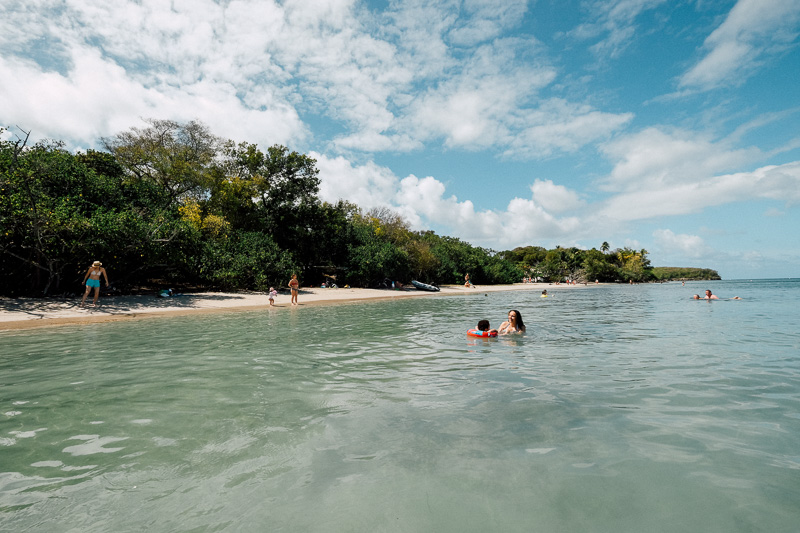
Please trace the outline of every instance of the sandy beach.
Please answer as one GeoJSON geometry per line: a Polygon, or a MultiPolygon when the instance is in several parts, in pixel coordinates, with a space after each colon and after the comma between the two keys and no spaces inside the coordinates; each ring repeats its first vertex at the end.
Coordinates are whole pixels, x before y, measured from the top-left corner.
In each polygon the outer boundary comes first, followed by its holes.
{"type": "MultiPolygon", "coordinates": [[[[0,330],[24,329],[65,324],[87,323],[126,320],[165,314],[185,314],[265,309],[270,307],[267,293],[251,292],[236,293],[222,292],[199,292],[168,298],[159,298],[152,295],[118,296],[101,296],[98,307],[80,307],[80,298],[65,299],[53,298],[0,298],[0,330]]],[[[367,300],[424,297],[438,297],[459,294],[482,295],[489,292],[510,291],[573,290],[584,286],[553,285],[546,283],[528,283],[524,284],[481,286],[470,288],[455,285],[442,286],[440,292],[427,292],[414,289],[392,290],[349,288],[300,288],[299,306],[291,306],[289,292],[278,294],[273,311],[301,308],[305,306],[351,302],[367,300]]]]}

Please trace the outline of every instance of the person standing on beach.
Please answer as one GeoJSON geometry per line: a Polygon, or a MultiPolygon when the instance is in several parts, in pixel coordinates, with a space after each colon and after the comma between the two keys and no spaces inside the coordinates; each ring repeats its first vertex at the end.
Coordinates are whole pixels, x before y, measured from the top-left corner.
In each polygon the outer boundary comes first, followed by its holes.
{"type": "Polygon", "coordinates": [[[100,279],[101,275],[105,278],[106,288],[109,284],[107,274],[100,261],[94,261],[89,269],[88,269],[83,281],[86,287],[86,289],[81,302],[81,307],[85,306],[85,301],[92,288],[94,288],[94,293],[93,306],[96,306],[98,301],[100,289],[100,279]]]}
{"type": "Polygon", "coordinates": [[[291,305],[298,305],[299,283],[297,279],[297,275],[293,274],[291,279],[289,283],[289,287],[291,291],[291,305]]]}

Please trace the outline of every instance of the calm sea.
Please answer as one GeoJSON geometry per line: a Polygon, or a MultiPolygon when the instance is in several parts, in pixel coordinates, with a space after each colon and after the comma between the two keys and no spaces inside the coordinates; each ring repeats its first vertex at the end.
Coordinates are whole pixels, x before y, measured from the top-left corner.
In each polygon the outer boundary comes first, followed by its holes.
{"type": "Polygon", "coordinates": [[[800,279],[551,289],[549,299],[532,292],[475,294],[142,320],[0,333],[0,530],[19,532],[227,531],[246,532],[797,532],[800,527],[800,279]],[[484,317],[497,327],[509,309],[519,309],[529,330],[523,338],[467,339],[465,331],[484,317]],[[741,296],[743,300],[694,301],[689,298],[707,287],[723,298],[741,296]]]}

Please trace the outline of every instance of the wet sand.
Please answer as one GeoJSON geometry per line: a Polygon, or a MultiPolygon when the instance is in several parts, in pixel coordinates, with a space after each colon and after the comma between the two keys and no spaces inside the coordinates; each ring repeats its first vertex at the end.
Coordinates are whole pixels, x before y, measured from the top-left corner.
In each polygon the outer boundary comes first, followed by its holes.
{"type": "MultiPolygon", "coordinates": [[[[253,292],[199,292],[168,298],[159,298],[152,295],[120,296],[101,296],[97,307],[80,307],[80,297],[71,299],[45,298],[0,298],[0,330],[8,330],[71,324],[127,320],[158,315],[170,315],[266,309],[270,307],[267,293],[253,292]]],[[[288,291],[277,296],[273,310],[299,309],[305,306],[353,302],[365,300],[425,297],[438,297],[457,294],[468,294],[481,295],[489,292],[510,291],[574,290],[584,288],[584,285],[572,286],[543,283],[481,286],[473,288],[454,285],[442,286],[440,292],[429,292],[412,289],[394,290],[388,289],[334,288],[301,288],[297,306],[291,305],[288,291]]]]}

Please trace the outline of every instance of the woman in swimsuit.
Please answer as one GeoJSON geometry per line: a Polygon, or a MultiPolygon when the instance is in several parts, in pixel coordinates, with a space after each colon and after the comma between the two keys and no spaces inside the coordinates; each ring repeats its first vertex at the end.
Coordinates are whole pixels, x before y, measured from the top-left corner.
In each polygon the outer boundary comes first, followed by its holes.
{"type": "Polygon", "coordinates": [[[102,275],[105,279],[106,286],[109,285],[107,274],[100,261],[94,261],[91,267],[88,269],[83,282],[87,286],[80,305],[83,307],[86,299],[93,287],[94,289],[94,293],[93,306],[97,305],[100,289],[100,276],[102,275]]]}
{"type": "Polygon", "coordinates": [[[291,305],[298,305],[297,301],[298,295],[299,283],[297,279],[297,275],[293,274],[291,279],[289,283],[289,286],[291,290],[291,305]]]}
{"type": "Polygon", "coordinates": [[[503,334],[524,333],[526,329],[523,320],[519,311],[515,310],[511,310],[508,314],[508,321],[502,323],[498,329],[498,334],[503,334]]]}

